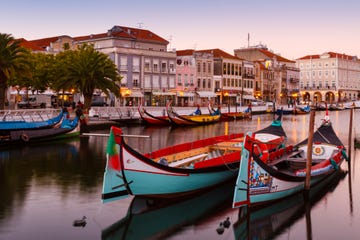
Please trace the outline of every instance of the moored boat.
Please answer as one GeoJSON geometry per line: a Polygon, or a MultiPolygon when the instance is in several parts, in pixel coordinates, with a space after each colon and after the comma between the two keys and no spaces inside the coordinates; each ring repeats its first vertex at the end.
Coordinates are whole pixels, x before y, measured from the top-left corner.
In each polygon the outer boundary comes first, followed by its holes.
{"type": "Polygon", "coordinates": [[[161,149],[150,153],[144,154],[138,152],[125,143],[121,128],[112,127],[110,133],[108,145],[107,163],[104,175],[102,198],[104,202],[120,199],[129,195],[139,196],[170,197],[182,195],[186,195],[211,187],[236,177],[236,171],[238,167],[240,158],[241,145],[243,134],[236,134],[220,136],[177,145],[161,149]]]}
{"type": "Polygon", "coordinates": [[[79,117],[76,116],[73,120],[67,119],[65,113],[64,118],[59,126],[51,128],[47,128],[15,130],[10,130],[0,136],[0,146],[7,146],[15,144],[30,144],[35,142],[39,142],[52,141],[66,138],[75,137],[80,135],[80,128],[79,117]]]}
{"type": "MultiPolygon", "coordinates": [[[[127,144],[120,128],[111,127],[107,151],[107,162],[104,175],[102,198],[103,202],[107,202],[120,199],[129,195],[139,196],[166,197],[172,197],[182,195],[188,195],[217,185],[236,177],[239,165],[243,139],[243,133],[219,136],[190,142],[168,147],[144,154],[137,151],[127,144]]],[[[274,131],[282,126],[272,126],[272,127],[263,129],[263,132],[272,131],[274,135],[279,134],[278,136],[284,134],[284,131],[274,131]]]]}
{"type": "Polygon", "coordinates": [[[36,129],[47,128],[51,128],[55,126],[61,122],[63,118],[64,113],[63,109],[56,117],[41,121],[28,121],[24,120],[6,121],[0,121],[0,132],[14,130],[36,129]]]}
{"type": "MultiPolygon", "coordinates": [[[[138,108],[139,114],[142,120],[148,124],[153,125],[160,125],[158,126],[170,125],[170,123],[171,123],[169,118],[167,115],[163,115],[155,116],[155,115],[148,112],[142,105],[142,103],[141,103],[138,108]]],[[[165,110],[164,111],[165,113],[165,110]]]]}
{"type": "MultiPolygon", "coordinates": [[[[311,208],[322,201],[326,201],[324,198],[327,194],[333,191],[342,180],[346,177],[347,173],[346,171],[337,171],[326,179],[309,190],[308,194],[298,193],[270,204],[265,205],[258,207],[244,206],[239,209],[239,219],[233,224],[235,239],[265,239],[275,239],[298,220],[302,218],[306,217],[307,224],[311,224],[311,219],[309,219],[311,208]]],[[[292,238],[296,238],[293,234],[292,238]]]]}
{"type": "Polygon", "coordinates": [[[221,113],[221,119],[224,120],[228,120],[245,119],[251,119],[252,117],[252,110],[250,105],[248,108],[247,108],[243,111],[227,112],[221,113]]]}
{"type": "MultiPolygon", "coordinates": [[[[262,204],[283,198],[291,195],[303,190],[306,176],[307,148],[308,138],[295,145],[286,145],[285,141],[278,141],[278,145],[274,147],[274,140],[271,136],[266,141],[266,134],[260,138],[253,134],[247,134],[245,137],[242,152],[242,156],[234,194],[233,207],[240,207],[246,205],[253,205],[262,204]]],[[[322,181],[338,170],[343,160],[347,158],[344,146],[334,131],[327,114],[321,125],[314,133],[313,140],[311,175],[311,187],[322,181]]]]}
{"type": "Polygon", "coordinates": [[[193,125],[191,126],[198,125],[205,125],[219,122],[221,117],[221,114],[218,108],[217,110],[218,111],[210,114],[206,114],[192,115],[194,114],[188,115],[183,115],[179,114],[173,109],[171,105],[171,101],[169,101],[169,102],[166,106],[167,113],[170,120],[173,125],[180,126],[186,126],[193,125]]]}

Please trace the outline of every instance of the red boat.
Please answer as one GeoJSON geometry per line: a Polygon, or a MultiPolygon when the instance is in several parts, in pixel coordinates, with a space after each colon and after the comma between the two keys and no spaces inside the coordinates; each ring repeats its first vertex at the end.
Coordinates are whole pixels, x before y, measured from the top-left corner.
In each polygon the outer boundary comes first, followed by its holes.
{"type": "Polygon", "coordinates": [[[143,108],[142,103],[141,103],[138,108],[139,113],[142,120],[144,120],[147,124],[156,125],[170,125],[171,123],[168,116],[166,115],[162,115],[156,116],[148,112],[147,112],[145,108],[143,108]]]}

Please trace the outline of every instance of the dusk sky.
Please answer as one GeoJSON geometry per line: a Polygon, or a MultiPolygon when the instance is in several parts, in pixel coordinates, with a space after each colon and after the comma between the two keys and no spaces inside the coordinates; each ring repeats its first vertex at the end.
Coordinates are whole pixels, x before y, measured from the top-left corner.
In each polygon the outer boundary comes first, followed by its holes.
{"type": "Polygon", "coordinates": [[[250,37],[250,45],[264,44],[275,53],[292,60],[311,54],[319,54],[328,51],[360,56],[360,1],[354,0],[331,1],[327,0],[303,0],[299,1],[285,0],[255,0],[180,0],[176,1],[162,0],[102,0],[63,0],[59,1],[31,0],[1,1],[0,32],[10,34],[16,38],[24,38],[28,40],[64,35],[68,35],[72,37],[106,32],[115,25],[147,29],[169,41],[169,49],[174,48],[178,50],[219,48],[231,54],[236,49],[248,46],[248,33],[250,37]]]}

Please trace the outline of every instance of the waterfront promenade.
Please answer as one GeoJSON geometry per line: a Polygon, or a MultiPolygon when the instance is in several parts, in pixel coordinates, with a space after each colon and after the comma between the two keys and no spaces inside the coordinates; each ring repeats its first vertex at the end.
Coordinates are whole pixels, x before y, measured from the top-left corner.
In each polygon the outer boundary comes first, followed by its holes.
{"type": "MultiPolygon", "coordinates": [[[[115,122],[119,123],[140,124],[141,120],[137,106],[131,107],[92,107],[87,115],[88,119],[88,124],[91,126],[112,124],[115,122]]],[[[0,111],[0,119],[9,121],[10,120],[42,121],[50,118],[56,115],[61,109],[47,108],[46,109],[38,108],[36,109],[8,110],[0,111]]],[[[146,107],[146,110],[156,116],[166,115],[165,106],[157,107],[150,106],[152,107],[146,107]]],[[[194,107],[173,107],[180,114],[188,115],[192,113],[197,109],[194,107]]],[[[234,112],[243,112],[247,107],[221,107],[221,113],[234,112]]],[[[266,106],[252,106],[253,114],[262,114],[266,112],[266,106]]],[[[67,107],[68,111],[72,117],[75,116],[75,111],[71,107],[67,107]]],[[[201,110],[204,114],[208,112],[207,107],[202,107],[201,110]]]]}

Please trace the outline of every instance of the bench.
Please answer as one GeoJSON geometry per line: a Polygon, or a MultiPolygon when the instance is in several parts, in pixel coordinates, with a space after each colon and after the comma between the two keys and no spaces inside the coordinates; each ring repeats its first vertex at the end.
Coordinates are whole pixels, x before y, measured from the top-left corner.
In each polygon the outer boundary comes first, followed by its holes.
{"type": "Polygon", "coordinates": [[[192,162],[198,160],[205,158],[205,157],[209,155],[206,153],[198,155],[197,155],[180,160],[169,163],[169,165],[167,166],[174,167],[179,167],[181,166],[192,162]]]}

